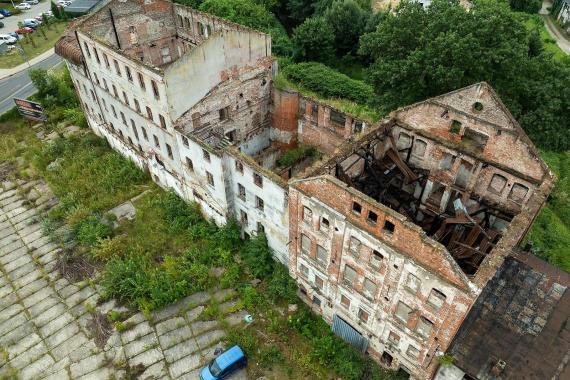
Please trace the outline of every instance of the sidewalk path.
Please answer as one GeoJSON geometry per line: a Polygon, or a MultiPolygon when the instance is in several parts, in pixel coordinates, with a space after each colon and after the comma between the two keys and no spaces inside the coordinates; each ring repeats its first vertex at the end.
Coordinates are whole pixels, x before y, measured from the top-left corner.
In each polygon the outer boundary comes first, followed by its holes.
{"type": "Polygon", "coordinates": [[[564,51],[566,54],[570,54],[570,40],[559,31],[558,29],[549,15],[548,7],[552,7],[552,2],[548,0],[544,0],[541,9],[539,13],[543,17],[545,24],[546,28],[550,35],[556,42],[560,49],[564,51]]]}
{"type": "Polygon", "coordinates": [[[40,55],[33,58],[28,63],[24,63],[12,68],[6,69],[0,69],[0,80],[16,74],[22,71],[26,70],[30,67],[48,58],[54,54],[54,49],[53,47],[48,50],[40,55]]]}

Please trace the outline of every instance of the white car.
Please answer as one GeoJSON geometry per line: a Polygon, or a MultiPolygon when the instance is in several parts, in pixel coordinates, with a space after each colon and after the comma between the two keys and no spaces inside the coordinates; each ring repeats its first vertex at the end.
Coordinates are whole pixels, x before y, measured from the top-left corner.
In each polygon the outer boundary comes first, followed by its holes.
{"type": "Polygon", "coordinates": [[[37,0],[24,0],[23,3],[26,3],[31,5],[35,5],[39,4],[39,1],[37,0]]]}
{"type": "Polygon", "coordinates": [[[31,5],[26,3],[21,3],[15,6],[15,8],[19,10],[27,10],[31,9],[31,5]]]}
{"type": "Polygon", "coordinates": [[[0,19],[3,19],[4,17],[1,13],[0,15],[0,19]]]}
{"type": "Polygon", "coordinates": [[[13,37],[9,35],[5,34],[0,34],[0,41],[6,42],[7,44],[12,45],[10,44],[14,44],[17,42],[16,38],[13,37]]]}
{"type": "Polygon", "coordinates": [[[59,3],[58,4],[65,7],[71,4],[71,1],[65,0],[61,0],[57,2],[59,3]]]}

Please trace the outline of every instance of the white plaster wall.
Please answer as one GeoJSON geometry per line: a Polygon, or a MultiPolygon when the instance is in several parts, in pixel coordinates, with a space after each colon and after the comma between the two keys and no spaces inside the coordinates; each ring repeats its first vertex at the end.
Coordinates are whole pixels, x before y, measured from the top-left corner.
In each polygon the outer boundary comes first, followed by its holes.
{"type": "Polygon", "coordinates": [[[260,34],[242,31],[224,30],[219,30],[200,45],[184,55],[165,69],[164,80],[166,84],[166,92],[170,106],[169,111],[172,120],[175,120],[199,101],[213,88],[222,81],[221,72],[235,66],[241,67],[271,53],[267,50],[268,38],[260,34]]]}
{"type": "Polygon", "coordinates": [[[287,245],[289,233],[289,217],[287,195],[287,191],[262,173],[242,160],[243,168],[243,174],[236,169],[236,157],[226,153],[224,158],[227,171],[228,195],[233,206],[233,213],[239,221],[241,209],[248,214],[248,225],[243,228],[250,235],[257,233],[257,222],[261,223],[264,227],[269,246],[278,260],[283,264],[288,265],[288,252],[287,245]],[[253,173],[261,174],[263,181],[263,187],[257,186],[253,180],[253,173]],[[238,197],[238,183],[244,186],[246,194],[245,202],[238,197]],[[256,196],[264,200],[264,210],[259,210],[256,206],[256,196]]]}

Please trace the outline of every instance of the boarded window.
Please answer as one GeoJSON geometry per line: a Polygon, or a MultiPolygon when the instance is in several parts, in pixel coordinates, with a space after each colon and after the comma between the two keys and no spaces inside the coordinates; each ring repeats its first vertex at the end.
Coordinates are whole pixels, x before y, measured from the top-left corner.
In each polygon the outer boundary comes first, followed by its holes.
{"type": "Polygon", "coordinates": [[[453,155],[448,153],[444,153],[440,163],[440,169],[445,170],[450,170],[452,167],[455,161],[455,158],[457,158],[453,155]]]}
{"type": "Polygon", "coordinates": [[[380,268],[383,258],[384,258],[382,254],[376,250],[373,250],[373,251],[370,257],[370,265],[375,268],[380,268]]]}
{"type": "Polygon", "coordinates": [[[363,310],[364,309],[359,309],[358,314],[359,319],[363,322],[366,323],[368,322],[369,317],[369,313],[363,310]]]}
{"type": "Polygon", "coordinates": [[[328,256],[327,252],[325,248],[319,245],[317,245],[317,251],[316,258],[320,263],[325,264],[328,262],[328,256]]]}
{"type": "Polygon", "coordinates": [[[349,308],[350,306],[350,299],[344,295],[341,295],[341,299],[340,301],[342,306],[349,308]]]}
{"type": "Polygon", "coordinates": [[[317,288],[322,290],[324,286],[324,282],[323,279],[318,276],[315,276],[315,285],[317,288]]]}
{"type": "Polygon", "coordinates": [[[410,273],[411,274],[408,274],[406,282],[406,287],[410,290],[414,292],[417,292],[419,289],[421,282],[416,276],[410,273]]]}
{"type": "Polygon", "coordinates": [[[424,317],[422,317],[424,316],[420,317],[417,323],[415,331],[419,334],[425,337],[429,337],[432,331],[433,327],[433,323],[424,317]]]}
{"type": "Polygon", "coordinates": [[[367,278],[365,278],[363,286],[363,293],[368,297],[372,299],[374,299],[376,295],[377,290],[377,286],[374,282],[367,278]]]}
{"type": "Polygon", "coordinates": [[[410,317],[412,310],[409,306],[404,303],[400,301],[399,302],[397,306],[395,316],[404,322],[407,323],[410,317]]]}
{"type": "Polygon", "coordinates": [[[424,157],[426,152],[427,147],[427,143],[425,141],[417,139],[414,144],[413,150],[413,154],[418,157],[424,157]]]}
{"type": "Polygon", "coordinates": [[[467,185],[471,176],[471,173],[473,165],[470,163],[466,161],[462,160],[458,170],[456,178],[455,183],[458,187],[465,188],[467,185]]]}
{"type": "Polygon", "coordinates": [[[506,177],[503,176],[499,174],[494,174],[490,182],[488,187],[488,191],[500,195],[504,189],[506,185],[507,181],[506,177]]]}
{"type": "Polygon", "coordinates": [[[299,269],[300,274],[304,277],[307,278],[308,278],[309,274],[309,269],[304,264],[300,264],[299,269]]]}
{"type": "Polygon", "coordinates": [[[170,48],[168,47],[165,47],[161,48],[161,55],[163,63],[167,63],[171,62],[170,48]]]}
{"type": "Polygon", "coordinates": [[[529,190],[530,189],[521,184],[517,183],[515,183],[512,188],[510,193],[509,194],[508,198],[513,201],[517,203],[522,203],[526,197],[527,194],[529,190]]]}
{"type": "Polygon", "coordinates": [[[353,286],[357,274],[355,269],[348,265],[346,265],[345,268],[343,276],[343,283],[351,287],[353,286]]]}
{"type": "Polygon", "coordinates": [[[306,222],[311,223],[312,219],[312,210],[309,208],[305,206],[303,208],[303,218],[306,222]]]}
{"type": "Polygon", "coordinates": [[[399,336],[395,333],[391,331],[390,332],[388,336],[388,341],[393,344],[398,345],[400,341],[400,336],[399,336]]]}
{"type": "Polygon", "coordinates": [[[415,347],[410,345],[407,350],[406,353],[406,355],[412,358],[417,359],[419,356],[419,350],[415,347]]]}
{"type": "Polygon", "coordinates": [[[406,133],[402,132],[400,132],[397,143],[397,147],[400,148],[408,148],[410,144],[411,140],[411,136],[406,133]]]}
{"type": "Polygon", "coordinates": [[[330,116],[330,121],[340,127],[344,127],[346,122],[346,120],[345,115],[337,111],[331,109],[330,116]]]}
{"type": "Polygon", "coordinates": [[[301,250],[306,253],[308,254],[310,251],[311,245],[311,241],[309,237],[303,234],[301,236],[301,250]]]}
{"type": "Polygon", "coordinates": [[[432,306],[437,309],[439,309],[444,305],[446,298],[446,296],[440,291],[436,289],[432,289],[428,298],[427,302],[432,306]]]}
{"type": "Polygon", "coordinates": [[[361,244],[360,240],[354,237],[351,237],[350,240],[349,246],[349,250],[354,254],[358,256],[360,254],[361,244]]]}

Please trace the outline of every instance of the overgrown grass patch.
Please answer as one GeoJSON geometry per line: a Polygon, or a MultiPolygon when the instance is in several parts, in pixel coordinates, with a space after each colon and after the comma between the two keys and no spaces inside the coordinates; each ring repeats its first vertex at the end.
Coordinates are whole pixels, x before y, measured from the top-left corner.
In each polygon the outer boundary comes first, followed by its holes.
{"type": "Polygon", "coordinates": [[[57,219],[64,219],[73,227],[93,213],[103,213],[140,193],[149,183],[149,178],[132,162],[109,148],[105,140],[90,133],[80,137],[59,138],[37,150],[34,158],[34,166],[50,186],[52,190],[60,200],[60,204],[50,214],[57,219]]]}

